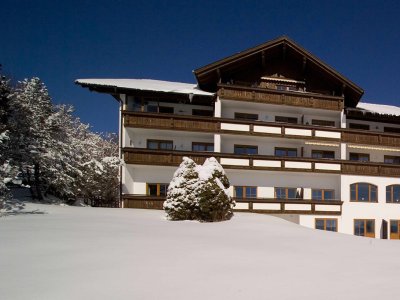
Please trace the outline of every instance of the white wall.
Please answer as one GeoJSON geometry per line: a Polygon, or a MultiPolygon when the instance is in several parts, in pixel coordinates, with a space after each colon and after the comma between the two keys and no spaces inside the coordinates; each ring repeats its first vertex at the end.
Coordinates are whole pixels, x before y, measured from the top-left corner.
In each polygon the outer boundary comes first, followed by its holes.
{"type": "Polygon", "coordinates": [[[199,142],[214,143],[214,134],[210,133],[192,132],[188,133],[186,132],[163,130],[146,129],[136,128],[125,128],[124,133],[125,131],[125,147],[147,148],[147,139],[164,140],[172,140],[174,145],[174,150],[192,151],[192,142],[199,142]]]}
{"type": "Polygon", "coordinates": [[[311,123],[312,119],[334,121],[336,126],[340,128],[341,113],[338,111],[333,111],[317,109],[305,108],[288,106],[246,102],[227,100],[221,100],[222,112],[221,116],[224,118],[234,118],[234,112],[258,114],[259,118],[258,120],[266,122],[275,122],[275,116],[281,116],[294,117],[298,118],[298,124],[301,124],[302,115],[304,116],[304,120],[303,124],[311,123]]]}

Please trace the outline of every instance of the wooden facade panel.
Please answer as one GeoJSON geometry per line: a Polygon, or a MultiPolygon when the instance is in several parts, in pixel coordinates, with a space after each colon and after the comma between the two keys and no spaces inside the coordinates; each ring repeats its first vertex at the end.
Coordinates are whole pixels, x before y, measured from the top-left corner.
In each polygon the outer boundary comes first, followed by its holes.
{"type": "Polygon", "coordinates": [[[339,111],[343,109],[343,98],[303,93],[289,92],[278,91],[258,88],[251,88],[238,86],[224,85],[220,85],[220,88],[218,92],[218,96],[223,99],[236,100],[271,104],[295,106],[339,111]]]}
{"type": "Polygon", "coordinates": [[[400,167],[384,164],[335,160],[330,161],[330,164],[336,168],[320,168],[319,164],[323,163],[327,165],[326,160],[321,160],[309,158],[291,158],[287,157],[283,159],[275,156],[263,156],[261,155],[249,157],[248,155],[239,155],[224,153],[208,153],[180,151],[152,150],[141,148],[124,148],[124,159],[127,164],[158,165],[177,166],[181,163],[184,156],[192,158],[196,163],[200,164],[204,163],[205,159],[212,156],[222,163],[221,159],[241,160],[246,159],[249,163],[245,165],[225,165],[225,168],[232,169],[248,169],[257,170],[280,171],[306,172],[358,175],[375,176],[400,177],[400,167]],[[302,163],[293,169],[293,163],[302,163]],[[270,162],[280,162],[280,167],[270,162]],[[268,162],[266,164],[260,163],[264,161],[268,162]]]}

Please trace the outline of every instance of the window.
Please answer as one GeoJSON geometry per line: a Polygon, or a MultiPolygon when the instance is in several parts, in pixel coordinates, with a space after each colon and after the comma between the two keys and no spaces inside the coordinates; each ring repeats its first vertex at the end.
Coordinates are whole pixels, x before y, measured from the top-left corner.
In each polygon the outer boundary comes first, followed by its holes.
{"type": "Polygon", "coordinates": [[[166,113],[173,114],[174,112],[174,108],[172,107],[163,106],[159,106],[159,113],[166,113]]]}
{"type": "Polygon", "coordinates": [[[257,155],[258,153],[258,148],[257,146],[245,145],[234,145],[234,154],[245,155],[257,155]]]}
{"type": "Polygon", "coordinates": [[[284,123],[288,123],[297,124],[297,118],[293,117],[277,116],[275,116],[275,122],[284,123]]]}
{"type": "Polygon", "coordinates": [[[234,118],[236,119],[245,120],[258,120],[258,114],[242,113],[235,112],[234,114],[234,118]]]}
{"type": "Polygon", "coordinates": [[[400,185],[390,185],[386,187],[386,202],[389,203],[400,203],[400,185]]]}
{"type": "Polygon", "coordinates": [[[275,150],[275,156],[281,156],[286,157],[284,156],[293,157],[297,157],[297,149],[295,148],[286,148],[276,147],[275,150]]]}
{"type": "Polygon", "coordinates": [[[312,125],[317,126],[334,127],[335,127],[335,121],[321,120],[316,119],[312,119],[312,125]]]}
{"type": "Polygon", "coordinates": [[[166,196],[168,187],[168,184],[160,183],[148,183],[147,186],[147,195],[150,196],[166,196]]]}
{"type": "Polygon", "coordinates": [[[384,159],[384,163],[389,164],[394,164],[399,165],[400,163],[400,156],[386,156],[385,154],[384,159]]]}
{"type": "Polygon", "coordinates": [[[257,198],[257,187],[253,186],[235,186],[234,189],[234,194],[236,198],[257,198]]]}
{"type": "Polygon", "coordinates": [[[298,90],[296,86],[288,85],[277,84],[276,87],[277,90],[282,91],[296,91],[298,90]]]}
{"type": "Polygon", "coordinates": [[[362,236],[374,238],[375,236],[375,220],[367,219],[355,219],[354,222],[354,235],[358,236],[362,236]]]}
{"type": "Polygon", "coordinates": [[[214,144],[212,143],[194,142],[192,144],[192,151],[204,151],[213,152],[214,150],[214,144]]]}
{"type": "Polygon", "coordinates": [[[173,148],[173,141],[163,140],[147,140],[147,147],[148,149],[165,150],[172,150],[173,148]]]}
{"type": "Polygon", "coordinates": [[[351,161],[358,161],[365,162],[369,162],[370,158],[370,156],[369,154],[361,153],[350,153],[350,157],[349,157],[351,161]]]}
{"type": "Polygon", "coordinates": [[[361,202],[377,202],[377,186],[367,183],[355,183],[350,185],[350,201],[361,202]]]}
{"type": "Polygon", "coordinates": [[[334,200],[334,190],[322,189],[312,189],[312,200],[320,200],[324,201],[327,200],[334,200]]]}
{"type": "Polygon", "coordinates": [[[275,187],[275,198],[278,199],[302,199],[302,189],[295,188],[279,187],[275,187]]]}
{"type": "Polygon", "coordinates": [[[192,109],[192,115],[197,116],[206,116],[210,117],[214,116],[213,110],[196,109],[192,109]]]}
{"type": "Polygon", "coordinates": [[[334,159],[335,157],[335,152],[333,151],[314,150],[312,150],[312,151],[312,158],[321,159],[334,159]]]}
{"type": "Polygon", "coordinates": [[[400,133],[400,128],[388,127],[384,127],[384,132],[393,133],[400,133]]]}
{"type": "Polygon", "coordinates": [[[369,130],[370,128],[370,126],[366,124],[353,123],[349,123],[349,128],[353,129],[362,130],[369,130]]]}
{"type": "Polygon", "coordinates": [[[390,239],[400,239],[400,220],[390,220],[390,239]]]}
{"type": "Polygon", "coordinates": [[[327,218],[316,218],[315,221],[315,228],[321,230],[337,232],[337,219],[327,218]]]}

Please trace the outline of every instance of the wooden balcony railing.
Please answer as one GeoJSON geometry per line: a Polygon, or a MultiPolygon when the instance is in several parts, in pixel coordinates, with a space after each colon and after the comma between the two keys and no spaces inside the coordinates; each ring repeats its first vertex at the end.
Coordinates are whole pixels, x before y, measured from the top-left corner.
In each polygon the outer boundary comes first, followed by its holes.
{"type": "Polygon", "coordinates": [[[223,99],[245,101],[262,103],[282,105],[298,106],[302,107],[322,109],[340,111],[344,108],[344,97],[338,97],[309,93],[282,91],[260,88],[255,88],[240,86],[221,84],[219,84],[218,96],[223,99]]]}
{"type": "Polygon", "coordinates": [[[328,140],[356,144],[360,144],[393,147],[400,147],[400,135],[393,133],[383,133],[349,129],[293,124],[286,124],[270,122],[256,121],[251,121],[223,118],[193,116],[187,115],[179,115],[123,111],[124,127],[144,128],[161,129],[200,132],[240,134],[259,136],[281,137],[295,139],[322,140],[328,140]]]}
{"type": "Polygon", "coordinates": [[[214,156],[226,169],[242,169],[259,170],[282,171],[305,172],[326,173],[356,175],[397,177],[400,177],[400,169],[397,165],[392,165],[368,162],[359,162],[343,160],[327,159],[319,159],[295,157],[283,157],[259,155],[239,155],[227,153],[203,152],[157,150],[153,150],[142,148],[123,148],[124,159],[127,164],[154,165],[169,166],[177,166],[181,163],[184,156],[192,158],[196,163],[201,164],[209,157],[214,156]]]}
{"type": "MultiPolygon", "coordinates": [[[[275,214],[293,214],[316,215],[341,215],[343,202],[339,200],[330,200],[324,201],[296,199],[286,199],[252,198],[250,199],[234,198],[236,204],[235,211],[248,212],[275,214]]],[[[126,208],[163,209],[163,204],[166,197],[141,195],[124,195],[122,196],[125,209],[126,208]]]]}

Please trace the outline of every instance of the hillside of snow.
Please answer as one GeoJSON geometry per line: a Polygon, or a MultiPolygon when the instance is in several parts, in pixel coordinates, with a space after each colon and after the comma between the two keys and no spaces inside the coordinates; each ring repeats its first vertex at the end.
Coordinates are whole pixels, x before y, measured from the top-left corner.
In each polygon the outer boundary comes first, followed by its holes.
{"type": "Polygon", "coordinates": [[[377,240],[308,229],[272,216],[240,213],[236,213],[232,220],[218,223],[178,222],[166,221],[163,211],[59,206],[27,204],[26,208],[17,215],[0,218],[0,283],[1,299],[137,299],[230,299],[395,299],[399,296],[397,284],[400,278],[400,241],[377,240]]]}

